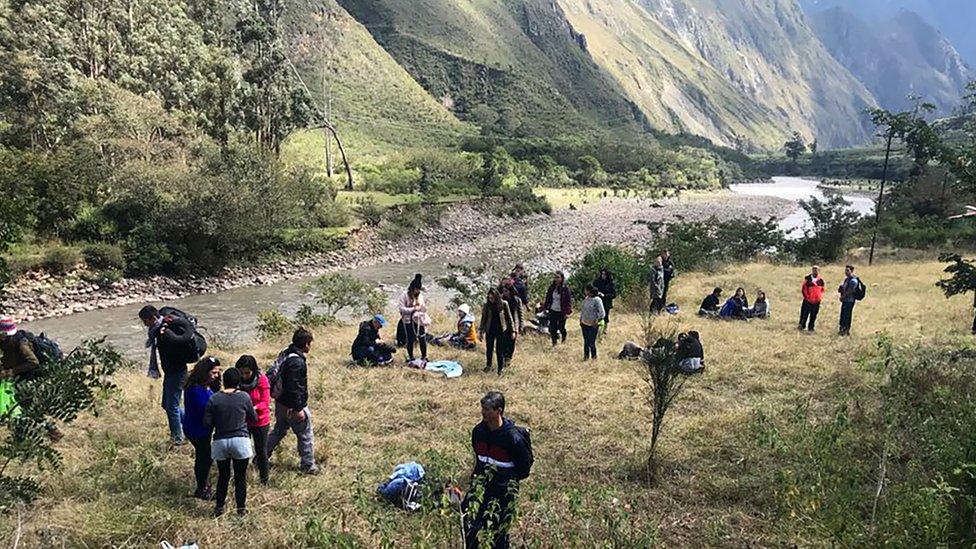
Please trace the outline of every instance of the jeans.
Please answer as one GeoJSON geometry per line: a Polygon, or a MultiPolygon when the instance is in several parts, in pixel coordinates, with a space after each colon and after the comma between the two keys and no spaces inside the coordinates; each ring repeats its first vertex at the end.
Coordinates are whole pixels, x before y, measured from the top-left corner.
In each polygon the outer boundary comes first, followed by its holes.
{"type": "Polygon", "coordinates": [[[213,461],[211,458],[211,440],[209,436],[205,438],[188,438],[194,449],[194,473],[197,492],[202,492],[205,488],[209,486],[209,477],[210,471],[213,461]]]}
{"type": "Polygon", "coordinates": [[[408,360],[414,360],[414,351],[415,343],[419,343],[421,354],[421,359],[427,360],[427,349],[426,330],[424,326],[419,326],[415,323],[410,324],[405,324],[407,357],[408,360]]]}
{"type": "Polygon", "coordinates": [[[807,329],[810,331],[814,331],[821,304],[819,303],[814,304],[803,300],[801,307],[799,326],[800,329],[807,329]]]}
{"type": "Polygon", "coordinates": [[[163,377],[162,398],[162,407],[167,415],[171,438],[175,442],[182,442],[184,439],[182,428],[182,423],[183,411],[181,407],[180,408],[184,382],[187,376],[187,370],[185,369],[173,372],[165,372],[163,377]]]}
{"type": "Polygon", "coordinates": [[[596,341],[599,333],[599,330],[597,326],[590,326],[581,324],[584,346],[584,360],[591,358],[596,359],[597,357],[596,341]]]}
{"type": "Polygon", "coordinates": [[[475,490],[471,489],[462,503],[462,509],[464,520],[465,549],[475,549],[482,547],[479,543],[479,534],[481,530],[488,529],[493,533],[491,542],[484,547],[492,549],[506,549],[510,548],[509,531],[514,516],[516,493],[510,493],[497,494],[494,490],[486,490],[480,505],[473,501],[475,490]]]}
{"type": "Polygon", "coordinates": [[[269,476],[269,465],[268,442],[270,429],[270,425],[266,425],[259,427],[249,427],[248,429],[253,439],[255,455],[254,460],[259,472],[259,477],[262,483],[267,483],[269,476]]]}
{"type": "Polygon", "coordinates": [[[218,476],[216,494],[216,508],[221,509],[224,507],[228,491],[231,471],[231,466],[233,463],[233,468],[235,491],[235,500],[238,511],[246,509],[246,496],[247,490],[246,481],[246,473],[249,461],[248,459],[226,459],[217,462],[218,476]]]}
{"type": "Polygon", "coordinates": [[[306,470],[315,469],[313,430],[311,415],[308,407],[304,407],[305,420],[298,422],[291,422],[288,416],[289,408],[276,402],[275,407],[275,424],[268,438],[267,454],[270,458],[277,446],[287,433],[289,429],[294,432],[297,438],[297,447],[301,462],[301,469],[306,470]]]}
{"type": "Polygon", "coordinates": [[[503,333],[495,333],[489,332],[485,334],[486,356],[486,372],[492,368],[492,360],[494,355],[497,361],[497,370],[500,374],[505,366],[506,346],[505,340],[507,336],[503,333]]]}
{"type": "Polygon", "coordinates": [[[849,302],[843,302],[841,307],[840,320],[840,331],[844,333],[849,333],[852,325],[853,313],[854,307],[856,302],[851,301],[849,302]]]}
{"type": "Polygon", "coordinates": [[[567,336],[566,323],[566,317],[565,313],[549,310],[549,332],[553,346],[557,344],[560,334],[563,342],[565,342],[567,336]]]}

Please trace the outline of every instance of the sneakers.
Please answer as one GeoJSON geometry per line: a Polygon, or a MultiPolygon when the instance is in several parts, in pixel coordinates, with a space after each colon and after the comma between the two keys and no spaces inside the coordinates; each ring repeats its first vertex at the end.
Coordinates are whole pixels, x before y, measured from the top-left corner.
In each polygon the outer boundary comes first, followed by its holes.
{"type": "Polygon", "coordinates": [[[211,487],[209,485],[195,491],[193,497],[204,501],[208,501],[212,499],[213,495],[211,487]]]}
{"type": "Polygon", "coordinates": [[[245,508],[239,508],[235,511],[239,517],[245,517],[248,513],[247,509],[245,508]]]}
{"type": "Polygon", "coordinates": [[[213,518],[218,518],[224,514],[225,509],[221,506],[216,506],[213,513],[213,518]]]}
{"type": "Polygon", "coordinates": [[[304,467],[300,469],[301,473],[305,475],[314,476],[318,475],[320,471],[317,466],[314,465],[310,467],[304,467]]]}

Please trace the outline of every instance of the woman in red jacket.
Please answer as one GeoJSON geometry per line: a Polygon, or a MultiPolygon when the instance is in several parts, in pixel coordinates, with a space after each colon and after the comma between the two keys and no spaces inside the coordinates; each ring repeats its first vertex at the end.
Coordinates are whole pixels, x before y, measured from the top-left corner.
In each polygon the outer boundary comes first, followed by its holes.
{"type": "Polygon", "coordinates": [[[825,290],[825,281],[820,276],[818,266],[813,266],[810,274],[805,277],[801,289],[803,300],[800,317],[799,330],[808,330],[811,332],[815,331],[816,322],[825,290]]]}
{"type": "Polygon", "coordinates": [[[269,476],[268,438],[271,418],[270,413],[270,384],[266,375],[260,371],[255,358],[249,355],[243,355],[237,361],[235,367],[241,372],[242,382],[239,389],[249,394],[258,419],[254,422],[248,421],[248,430],[253,438],[255,450],[255,462],[258,468],[261,484],[267,484],[269,476]]]}

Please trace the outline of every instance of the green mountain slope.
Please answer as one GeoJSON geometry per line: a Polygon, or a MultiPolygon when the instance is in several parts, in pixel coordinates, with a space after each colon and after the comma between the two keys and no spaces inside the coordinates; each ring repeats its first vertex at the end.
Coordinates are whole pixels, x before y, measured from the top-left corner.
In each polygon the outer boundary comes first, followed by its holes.
{"type": "MultiPolygon", "coordinates": [[[[289,56],[303,76],[317,104],[325,108],[331,96],[332,119],[351,154],[358,156],[380,154],[403,147],[441,146],[456,143],[459,135],[474,132],[473,128],[461,122],[446,108],[431,96],[375,41],[367,30],[333,0],[293,0],[285,4],[287,8],[284,18],[289,56]]],[[[296,160],[307,162],[321,162],[324,141],[321,132],[311,131],[293,135],[287,151],[296,160]]]]}
{"type": "Polygon", "coordinates": [[[339,0],[343,7],[366,27],[378,42],[432,95],[453,108],[460,117],[493,127],[510,135],[564,134],[584,129],[637,130],[643,122],[643,114],[586,53],[580,36],[570,27],[558,4],[545,0],[339,0]]]}

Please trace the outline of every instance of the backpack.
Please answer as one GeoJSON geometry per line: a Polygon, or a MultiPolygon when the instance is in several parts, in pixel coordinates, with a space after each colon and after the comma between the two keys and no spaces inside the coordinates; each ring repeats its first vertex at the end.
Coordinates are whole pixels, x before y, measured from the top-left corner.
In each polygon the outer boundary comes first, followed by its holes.
{"type": "Polygon", "coordinates": [[[159,309],[159,314],[163,317],[173,317],[185,320],[192,326],[193,332],[186,342],[186,346],[185,353],[183,358],[187,364],[199,361],[206,353],[208,349],[208,345],[205,337],[197,330],[198,322],[196,317],[174,307],[166,306],[159,309]]]}
{"type": "Polygon", "coordinates": [[[523,464],[519,464],[519,476],[520,480],[528,477],[534,462],[534,457],[531,439],[531,432],[528,428],[516,425],[515,430],[522,439],[527,452],[527,463],[523,464]]]}
{"type": "Polygon", "coordinates": [[[295,353],[281,353],[276,359],[272,366],[268,368],[265,374],[269,382],[270,388],[270,395],[272,399],[276,400],[283,394],[283,381],[280,374],[282,365],[290,358],[300,356],[295,353]]]}
{"type": "Polygon", "coordinates": [[[854,293],[854,296],[857,301],[861,301],[865,298],[867,289],[866,286],[860,278],[858,278],[858,286],[854,293]]]}
{"type": "Polygon", "coordinates": [[[26,339],[30,342],[33,351],[41,364],[45,364],[62,360],[64,358],[64,354],[58,343],[46,337],[43,332],[39,335],[35,335],[30,332],[21,330],[19,336],[26,339]]]}

